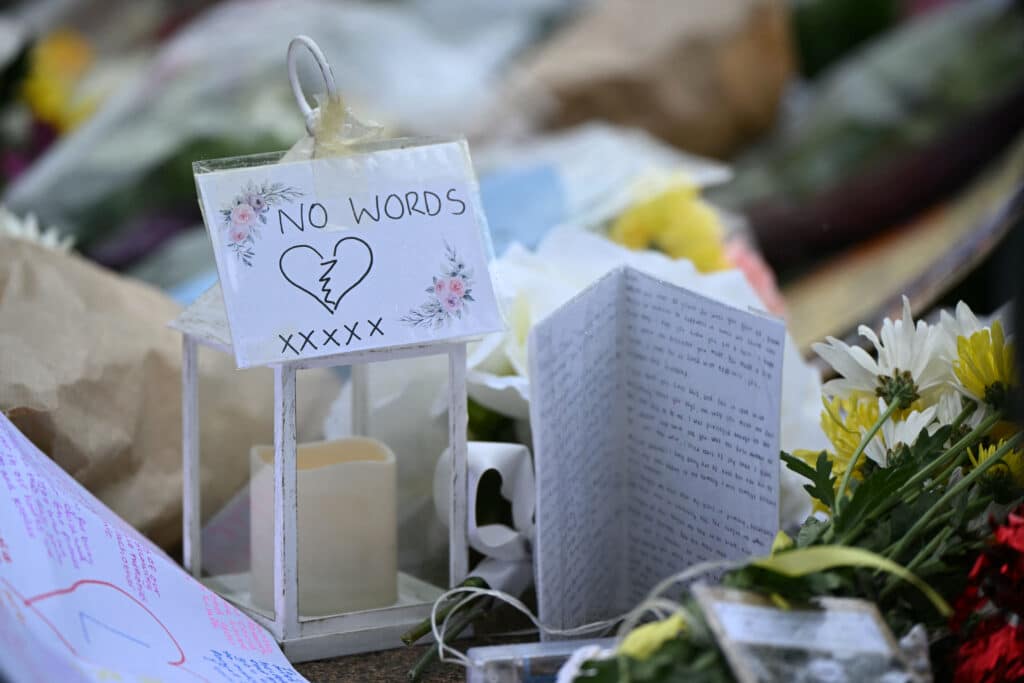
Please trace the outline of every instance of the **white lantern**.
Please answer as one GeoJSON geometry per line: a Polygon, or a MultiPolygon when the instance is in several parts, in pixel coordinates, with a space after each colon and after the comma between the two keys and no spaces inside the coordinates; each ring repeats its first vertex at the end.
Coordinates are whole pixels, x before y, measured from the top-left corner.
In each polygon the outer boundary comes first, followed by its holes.
{"type": "MultiPolygon", "coordinates": [[[[269,629],[293,662],[399,646],[401,633],[428,617],[433,601],[446,589],[397,571],[397,586],[388,577],[397,570],[394,553],[394,454],[384,445],[365,440],[343,443],[344,454],[325,444],[298,446],[296,432],[296,374],[300,369],[351,367],[353,437],[368,437],[367,364],[443,353],[448,359],[448,407],[450,464],[448,585],[462,581],[468,573],[466,341],[503,327],[488,272],[482,210],[464,141],[403,140],[392,145],[376,140],[357,157],[277,164],[265,156],[196,178],[205,219],[212,237],[221,280],[170,324],[183,334],[183,562],[186,569],[269,629]],[[204,577],[201,546],[198,353],[201,346],[235,356],[239,366],[269,365],[274,371],[274,437],[272,465],[268,450],[253,449],[255,474],[251,487],[253,541],[272,538],[272,562],[255,562],[248,575],[204,577]],[[362,516],[327,532],[299,521],[300,494],[317,500],[317,513],[327,517],[342,515],[331,494],[339,500],[361,500],[362,516]],[[388,222],[368,228],[347,216],[351,195],[363,191],[362,201],[400,180],[410,192],[381,195],[388,222]],[[443,218],[409,204],[401,222],[394,215],[432,176],[438,168],[445,184],[421,193],[450,202],[443,218]],[[328,601],[322,588],[332,578],[312,565],[318,560],[336,568],[336,581],[354,581],[362,570],[382,573],[357,587],[342,585],[328,601]],[[289,343],[300,321],[304,328],[316,326],[320,346],[307,353],[308,330],[300,347],[289,343]],[[365,320],[363,337],[333,338],[332,326],[352,331],[349,315],[365,320]],[[311,211],[305,229],[296,220],[287,225],[277,213],[311,211]],[[426,249],[437,249],[443,261],[439,277],[431,277],[435,262],[426,249]],[[299,598],[318,603],[300,615],[299,598]],[[295,244],[286,243],[286,228],[294,231],[295,244]],[[372,285],[349,295],[364,279],[372,285]],[[345,185],[344,197],[337,196],[338,181],[345,185]],[[338,222],[328,225],[328,206],[338,222]],[[302,552],[302,540],[317,547],[302,552]]],[[[304,46],[314,53],[332,98],[337,94],[329,66],[314,42],[300,36],[289,47],[289,75],[309,130],[318,113],[308,106],[296,79],[295,46],[304,46]]]]}
{"type": "Polygon", "coordinates": [[[218,352],[232,353],[231,338],[218,286],[213,287],[170,324],[183,334],[183,563],[186,570],[240,608],[274,635],[291,661],[303,661],[401,646],[399,635],[429,616],[432,604],[444,589],[399,572],[396,602],[384,607],[320,616],[299,616],[300,577],[296,416],[296,374],[297,370],[345,365],[351,367],[353,436],[365,436],[369,417],[366,364],[441,353],[448,356],[449,399],[448,408],[451,457],[450,475],[451,485],[449,540],[449,582],[454,586],[468,573],[466,459],[467,448],[466,343],[424,345],[410,348],[378,350],[290,362],[274,367],[273,533],[273,612],[261,608],[251,594],[252,576],[202,577],[201,545],[198,356],[201,345],[218,352]]]}

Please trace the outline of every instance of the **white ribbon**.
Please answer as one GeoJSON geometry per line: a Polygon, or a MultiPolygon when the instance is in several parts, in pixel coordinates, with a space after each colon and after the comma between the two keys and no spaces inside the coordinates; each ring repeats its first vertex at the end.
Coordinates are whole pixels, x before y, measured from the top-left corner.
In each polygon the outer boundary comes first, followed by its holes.
{"type": "MultiPolygon", "coordinates": [[[[467,450],[468,518],[468,541],[470,546],[487,557],[512,562],[527,560],[531,557],[531,549],[534,532],[535,483],[532,461],[529,450],[523,445],[511,443],[469,442],[467,450]],[[490,471],[496,471],[501,478],[501,494],[511,502],[513,527],[503,524],[478,525],[475,514],[481,478],[490,471]]],[[[451,493],[450,463],[450,450],[446,449],[439,459],[434,474],[434,500],[438,517],[445,526],[449,525],[449,502],[451,493]]]]}

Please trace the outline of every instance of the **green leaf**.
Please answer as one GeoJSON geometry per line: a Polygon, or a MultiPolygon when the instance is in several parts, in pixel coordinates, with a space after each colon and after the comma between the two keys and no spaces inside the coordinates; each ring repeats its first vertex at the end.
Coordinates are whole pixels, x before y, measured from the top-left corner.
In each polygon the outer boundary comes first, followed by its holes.
{"type": "Polygon", "coordinates": [[[883,517],[882,519],[876,520],[867,526],[866,532],[858,537],[853,539],[851,544],[878,553],[883,553],[881,552],[895,541],[892,532],[892,524],[890,519],[883,517]]]}
{"type": "Polygon", "coordinates": [[[834,486],[836,478],[832,476],[832,464],[826,452],[822,451],[818,456],[815,469],[811,467],[802,460],[784,452],[780,454],[783,461],[789,469],[809,479],[812,483],[803,487],[814,498],[831,508],[834,502],[834,486]]]}
{"type": "Polygon", "coordinates": [[[877,470],[863,479],[854,490],[851,498],[847,501],[834,521],[837,532],[842,533],[856,526],[867,514],[892,498],[900,488],[904,484],[915,474],[916,468],[904,465],[877,470]]]}
{"type": "Polygon", "coordinates": [[[910,449],[910,457],[916,464],[921,465],[930,462],[935,458],[942,454],[945,450],[944,446],[950,437],[951,430],[951,426],[947,425],[940,428],[933,434],[929,434],[927,429],[923,429],[916,439],[913,445],[910,449]]]}
{"type": "Polygon", "coordinates": [[[734,680],[726,662],[715,644],[710,642],[696,642],[690,638],[683,636],[666,642],[646,659],[637,660],[626,657],[605,660],[585,662],[581,668],[582,674],[575,680],[587,683],[619,683],[626,681],[633,683],[667,683],[675,681],[686,681],[690,683],[730,683],[734,680]]]}
{"type": "Polygon", "coordinates": [[[815,469],[802,460],[782,450],[779,455],[786,465],[788,469],[812,481],[815,479],[815,469]]]}
{"type": "Polygon", "coordinates": [[[796,538],[796,546],[799,548],[807,547],[813,545],[820,539],[827,529],[831,526],[830,522],[820,520],[812,516],[807,519],[801,527],[796,538]]]}

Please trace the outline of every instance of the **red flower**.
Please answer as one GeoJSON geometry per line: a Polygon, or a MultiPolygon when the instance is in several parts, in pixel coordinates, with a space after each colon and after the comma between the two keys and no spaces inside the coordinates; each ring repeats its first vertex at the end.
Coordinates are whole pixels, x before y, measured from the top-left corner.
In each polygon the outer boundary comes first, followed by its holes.
{"type": "Polygon", "coordinates": [[[981,596],[977,586],[969,584],[962,594],[957,599],[953,606],[953,614],[950,620],[950,630],[955,634],[959,634],[971,616],[978,612],[983,605],[987,602],[987,598],[981,596]]]}
{"type": "Polygon", "coordinates": [[[995,529],[995,544],[999,546],[1004,546],[1013,550],[1019,553],[1024,553],[1024,507],[1021,507],[1014,513],[1008,515],[1007,523],[995,529]]]}
{"type": "Polygon", "coordinates": [[[954,683],[1007,683],[1024,680],[1024,632],[999,618],[987,620],[978,625],[971,637],[958,648],[954,676],[954,683]]]}
{"type": "Polygon", "coordinates": [[[1018,619],[1024,616],[1024,591],[1020,590],[1024,582],[1024,506],[1009,515],[1006,524],[994,528],[992,545],[978,557],[968,576],[968,585],[955,604],[950,626],[952,632],[965,638],[955,653],[954,683],[983,683],[1024,682],[1024,629],[1008,622],[1006,615],[1015,615],[1018,619]],[[975,624],[968,635],[965,628],[971,617],[980,614],[984,608],[988,614],[995,614],[975,624]]]}
{"type": "Polygon", "coordinates": [[[988,573],[989,567],[989,562],[988,557],[985,553],[981,553],[978,557],[974,565],[968,575],[968,580],[972,582],[976,582],[988,573]]]}

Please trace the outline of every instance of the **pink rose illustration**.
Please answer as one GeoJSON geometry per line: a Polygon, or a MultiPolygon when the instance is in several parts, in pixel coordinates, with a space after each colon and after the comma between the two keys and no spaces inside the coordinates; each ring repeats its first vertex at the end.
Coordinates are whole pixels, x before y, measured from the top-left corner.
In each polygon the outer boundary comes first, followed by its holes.
{"type": "Polygon", "coordinates": [[[229,230],[228,235],[231,242],[236,244],[245,241],[250,235],[250,229],[248,225],[233,225],[229,230]]]}
{"type": "Polygon", "coordinates": [[[429,297],[418,307],[410,309],[407,314],[400,318],[400,322],[413,327],[438,328],[457,319],[461,320],[470,315],[470,305],[474,300],[472,294],[473,280],[462,259],[459,258],[454,248],[445,242],[445,258],[447,263],[440,268],[440,274],[432,277],[430,286],[425,289],[429,297]]]}
{"type": "Polygon", "coordinates": [[[231,223],[235,226],[249,226],[256,220],[257,215],[254,209],[248,203],[243,203],[235,206],[231,211],[230,215],[231,223]]]}
{"type": "Polygon", "coordinates": [[[447,288],[450,293],[461,298],[465,293],[465,285],[464,280],[460,277],[453,277],[448,279],[447,284],[447,288]]]}
{"type": "Polygon", "coordinates": [[[461,297],[453,294],[449,294],[441,298],[441,303],[444,310],[449,313],[453,313],[459,310],[463,301],[461,297]]]}
{"type": "Polygon", "coordinates": [[[260,238],[260,224],[267,224],[266,215],[273,205],[292,201],[303,196],[303,192],[298,189],[279,182],[264,182],[258,185],[250,180],[231,201],[220,209],[220,221],[227,235],[227,247],[232,251],[239,262],[248,267],[252,267],[257,242],[260,238]]]}

